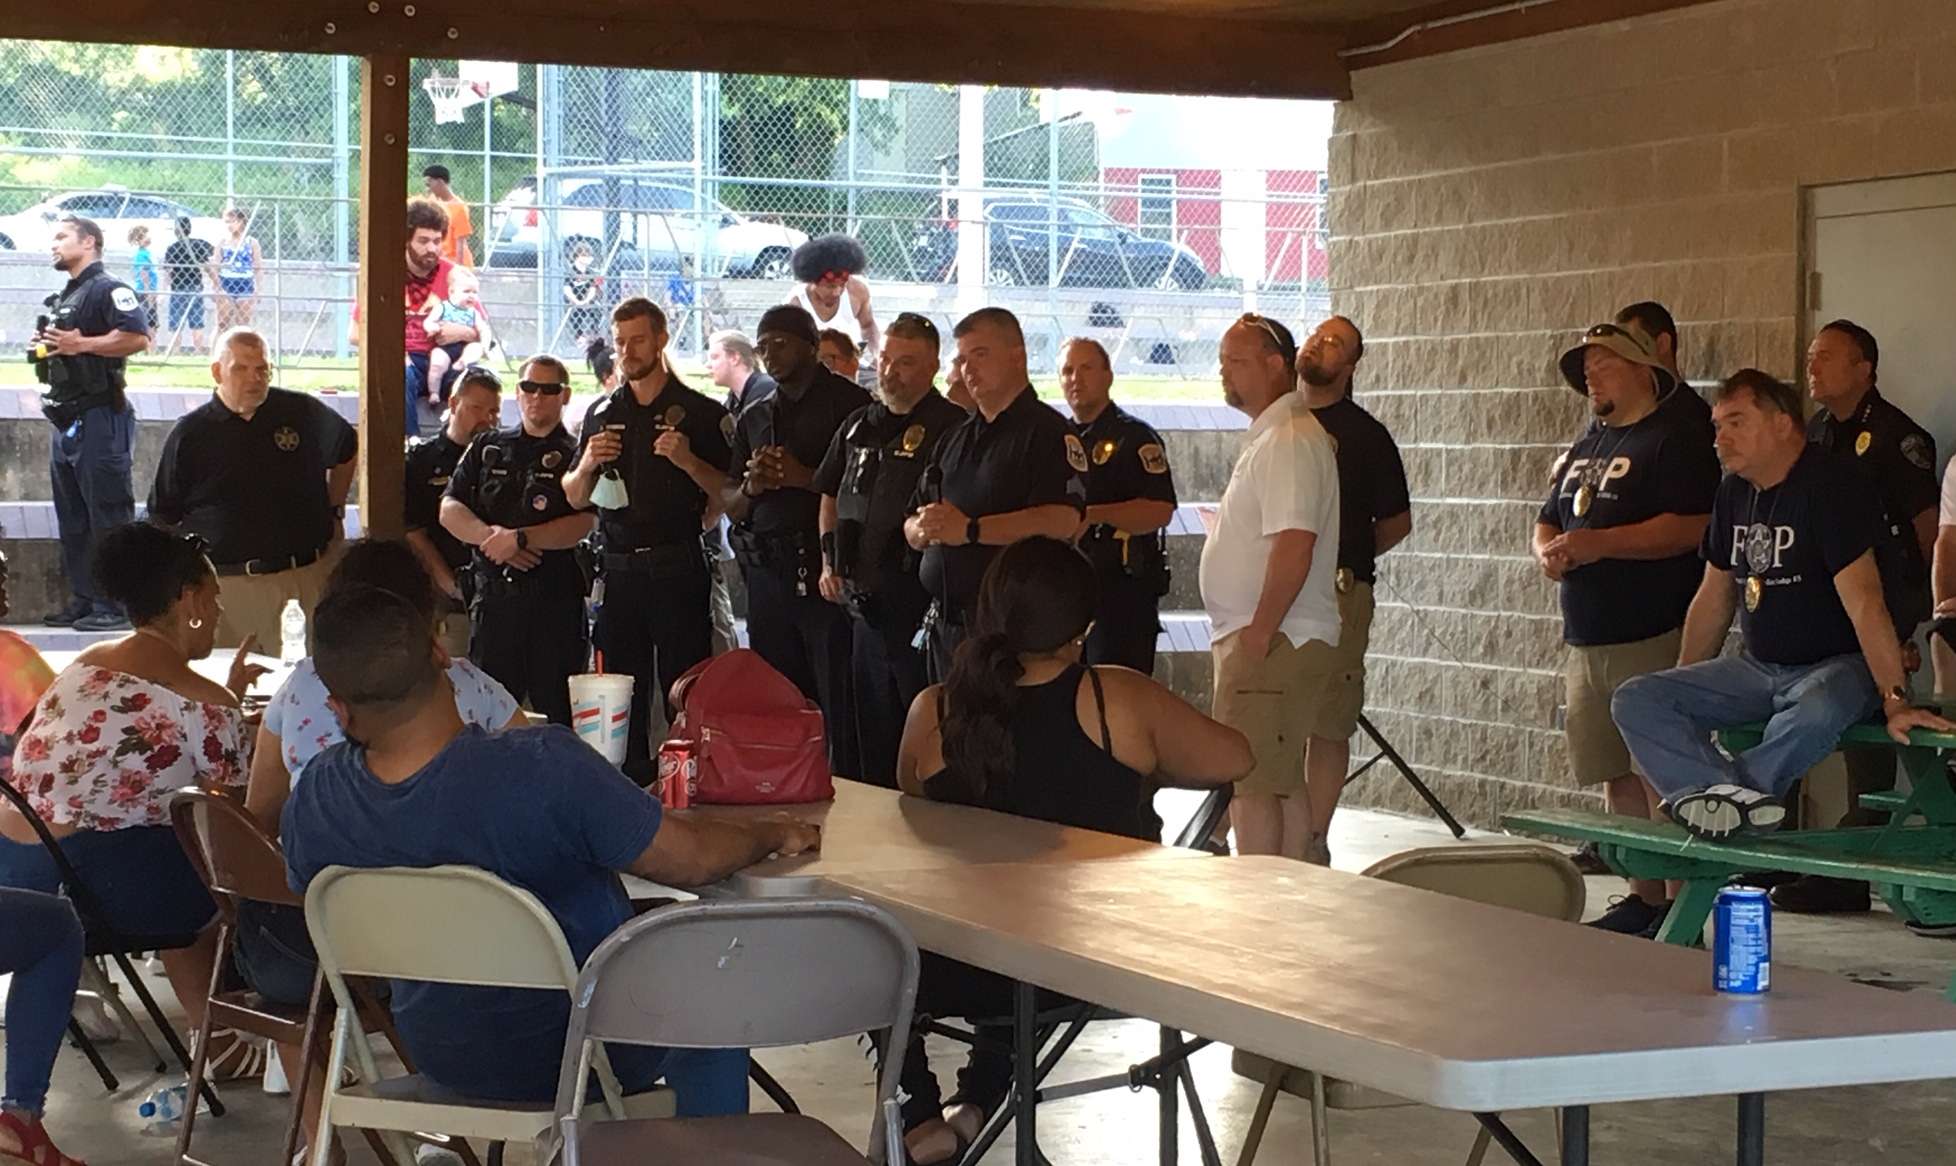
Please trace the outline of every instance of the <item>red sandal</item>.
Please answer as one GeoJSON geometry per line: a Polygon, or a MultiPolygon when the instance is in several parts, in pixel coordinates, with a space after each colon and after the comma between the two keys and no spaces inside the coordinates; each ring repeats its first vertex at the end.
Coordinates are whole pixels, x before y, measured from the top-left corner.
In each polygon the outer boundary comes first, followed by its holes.
{"type": "Polygon", "coordinates": [[[28,1119],[13,1111],[0,1111],[0,1134],[11,1138],[15,1144],[12,1148],[0,1148],[0,1166],[87,1166],[82,1161],[66,1156],[52,1143],[42,1122],[37,1118],[28,1119]]]}

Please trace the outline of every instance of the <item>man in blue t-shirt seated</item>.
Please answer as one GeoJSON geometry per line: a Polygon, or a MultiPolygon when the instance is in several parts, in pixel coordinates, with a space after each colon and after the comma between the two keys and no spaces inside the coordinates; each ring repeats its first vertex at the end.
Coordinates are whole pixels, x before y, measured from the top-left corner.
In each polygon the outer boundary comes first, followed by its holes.
{"type": "Polygon", "coordinates": [[[1845,456],[1806,442],[1798,392],[1761,371],[1746,368],[1725,381],[1714,396],[1715,446],[1726,475],[1719,486],[1700,553],[1707,565],[1685,619],[1678,667],[1628,680],[1613,694],[1612,714],[1638,769],[1659,793],[1671,818],[1694,835],[1715,840],[1776,829],[1785,817],[1784,797],[1796,779],[1834,750],[1842,730],[1880,710],[1890,736],[1906,742],[1909,729],[1956,727],[1910,701],[1894,622],[1885,603],[1877,552],[1886,522],[1875,487],[1845,456]],[[1767,723],[1762,742],[1731,759],[1714,747],[1713,731],[1759,720],[1767,723]],[[1736,608],[1741,607],[1742,651],[1718,658],[1736,608]]]}
{"type": "MultiPolygon", "coordinates": [[[[282,833],[292,889],[302,892],[317,873],[332,864],[363,868],[460,864],[478,867],[536,895],[553,914],[579,964],[632,913],[617,871],[680,887],[710,884],[773,853],[796,854],[819,846],[817,827],[784,819],[739,826],[670,814],[565,728],[555,726],[491,733],[463,725],[456,710],[432,627],[405,599],[375,587],[350,587],[321,602],[316,611],[314,663],[348,739],[313,759],[283,811],[282,833]]],[[[546,1103],[553,1097],[568,1019],[569,997],[563,992],[413,983],[394,985],[392,1012],[418,1068],[437,1083],[473,1098],[546,1103]]],[[[745,1113],[748,1099],[746,1050],[677,1050],[615,1046],[610,1061],[628,1094],[667,1080],[682,1117],[745,1113]]]]}

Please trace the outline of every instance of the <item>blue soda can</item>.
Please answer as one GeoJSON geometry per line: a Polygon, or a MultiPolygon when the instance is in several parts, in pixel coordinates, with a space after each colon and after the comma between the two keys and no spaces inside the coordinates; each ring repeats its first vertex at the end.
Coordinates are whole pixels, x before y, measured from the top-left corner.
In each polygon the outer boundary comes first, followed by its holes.
{"type": "Polygon", "coordinates": [[[1719,993],[1749,995],[1766,993],[1771,987],[1771,907],[1768,892],[1759,888],[1736,886],[1721,889],[1716,898],[1714,912],[1714,987],[1719,993]]]}

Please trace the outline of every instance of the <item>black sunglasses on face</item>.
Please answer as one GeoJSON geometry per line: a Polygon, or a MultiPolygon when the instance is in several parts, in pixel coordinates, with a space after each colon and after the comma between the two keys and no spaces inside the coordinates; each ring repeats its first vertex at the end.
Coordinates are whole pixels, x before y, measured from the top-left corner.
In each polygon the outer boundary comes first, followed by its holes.
{"type": "Polygon", "coordinates": [[[536,394],[548,396],[555,396],[564,390],[567,386],[557,383],[537,382],[525,379],[518,382],[518,390],[527,394],[536,394]]]}

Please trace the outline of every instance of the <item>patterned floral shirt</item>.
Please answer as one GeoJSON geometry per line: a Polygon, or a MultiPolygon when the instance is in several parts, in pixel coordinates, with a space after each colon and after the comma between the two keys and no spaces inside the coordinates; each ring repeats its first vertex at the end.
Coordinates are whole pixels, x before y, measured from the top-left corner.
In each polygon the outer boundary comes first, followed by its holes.
{"type": "Polygon", "coordinates": [[[168,824],[167,799],[172,792],[195,784],[242,786],[248,777],[251,738],[239,709],[196,701],[148,680],[96,666],[76,664],[61,672],[41,699],[14,752],[14,779],[41,818],[53,824],[99,831],[168,824]]]}

